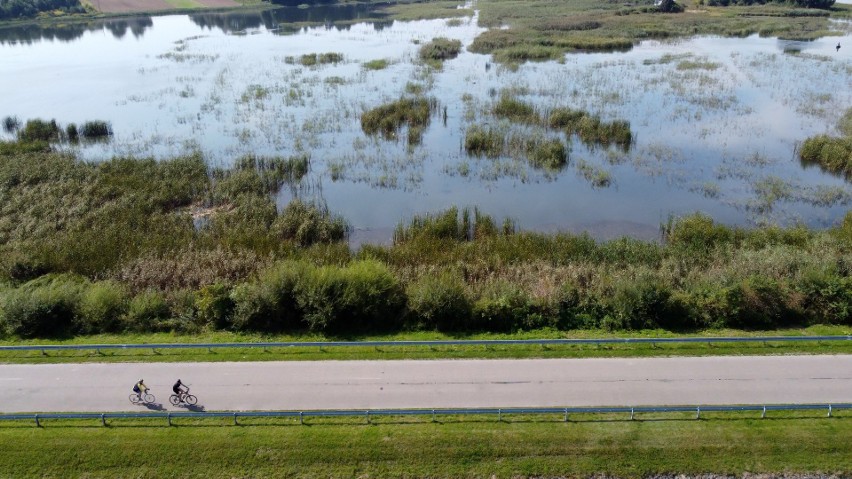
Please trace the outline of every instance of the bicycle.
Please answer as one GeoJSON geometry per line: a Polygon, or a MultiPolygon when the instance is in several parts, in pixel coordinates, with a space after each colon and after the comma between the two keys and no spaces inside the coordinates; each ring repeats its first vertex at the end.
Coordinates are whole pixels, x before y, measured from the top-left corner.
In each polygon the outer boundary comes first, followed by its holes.
{"type": "Polygon", "coordinates": [[[179,405],[180,403],[184,403],[188,405],[195,405],[197,402],[197,397],[193,395],[189,394],[189,388],[187,388],[186,391],[182,391],[180,395],[172,394],[169,398],[170,403],[175,406],[179,405]]]}
{"type": "Polygon", "coordinates": [[[135,405],[143,403],[154,403],[155,399],[154,395],[146,391],[144,394],[130,393],[129,398],[130,402],[135,405]]]}

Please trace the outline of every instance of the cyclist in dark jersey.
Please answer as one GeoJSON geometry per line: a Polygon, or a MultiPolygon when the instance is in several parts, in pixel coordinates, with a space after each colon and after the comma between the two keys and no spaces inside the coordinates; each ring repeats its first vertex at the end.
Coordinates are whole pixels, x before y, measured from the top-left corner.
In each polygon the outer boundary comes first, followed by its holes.
{"type": "Polygon", "coordinates": [[[183,393],[187,393],[188,389],[185,384],[182,383],[180,379],[178,379],[176,383],[173,386],[173,391],[179,398],[183,393]],[[186,388],[185,390],[182,388],[186,388]]]}

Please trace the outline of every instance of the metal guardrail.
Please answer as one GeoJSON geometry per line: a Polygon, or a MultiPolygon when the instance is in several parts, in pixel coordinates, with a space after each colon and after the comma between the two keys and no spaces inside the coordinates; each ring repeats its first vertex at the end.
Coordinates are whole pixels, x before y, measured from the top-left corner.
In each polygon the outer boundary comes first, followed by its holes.
{"type": "Polygon", "coordinates": [[[40,351],[75,350],[100,350],[159,349],[200,349],[227,348],[320,347],[380,347],[403,346],[462,346],[481,345],[488,346],[511,345],[538,345],[635,344],[704,343],[731,343],[786,342],[852,341],[852,335],[845,336],[772,336],[750,337],[686,337],[664,338],[609,338],[587,339],[471,340],[398,341],[371,341],[279,342],[227,343],[161,343],[139,344],[98,344],[74,345],[0,345],[0,351],[40,351]]]}
{"type": "Polygon", "coordinates": [[[0,421],[35,421],[35,425],[40,427],[43,420],[54,419],[77,419],[100,420],[105,427],[108,419],[134,419],[157,418],[166,419],[170,427],[173,419],[186,418],[232,418],[235,425],[239,424],[237,419],[262,417],[283,418],[298,418],[301,425],[308,417],[364,417],[366,422],[370,423],[372,417],[391,416],[431,416],[433,422],[438,416],[479,415],[495,415],[498,421],[503,421],[503,415],[560,414],[567,423],[571,414],[629,414],[629,419],[634,420],[637,413],[653,413],[695,412],[695,419],[700,419],[702,412],[731,412],[754,411],[761,412],[761,418],[765,418],[768,411],[827,410],[827,417],[832,417],[833,410],[852,409],[852,403],[840,403],[838,404],[781,404],[759,405],[721,405],[614,407],[570,407],[508,408],[456,408],[410,409],[328,410],[288,411],[228,411],[194,412],[187,411],[165,412],[66,413],[8,414],[0,414],[0,421]]]}

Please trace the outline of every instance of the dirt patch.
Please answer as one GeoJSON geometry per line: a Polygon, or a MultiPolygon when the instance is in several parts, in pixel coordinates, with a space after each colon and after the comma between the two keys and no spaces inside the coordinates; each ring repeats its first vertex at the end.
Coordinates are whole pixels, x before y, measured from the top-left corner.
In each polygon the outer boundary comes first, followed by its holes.
{"type": "Polygon", "coordinates": [[[207,7],[223,8],[224,7],[236,7],[240,5],[236,2],[232,0],[195,0],[207,7]]]}
{"type": "Polygon", "coordinates": [[[149,11],[165,10],[173,8],[163,0],[91,0],[91,3],[102,12],[107,13],[127,13],[149,11]]]}
{"type": "MultiPolygon", "coordinates": [[[[163,0],[90,0],[91,4],[103,13],[121,13],[152,12],[166,10],[172,10],[176,7],[163,0]]],[[[204,7],[211,8],[236,7],[241,5],[232,0],[196,0],[196,3],[200,4],[204,7]]]]}

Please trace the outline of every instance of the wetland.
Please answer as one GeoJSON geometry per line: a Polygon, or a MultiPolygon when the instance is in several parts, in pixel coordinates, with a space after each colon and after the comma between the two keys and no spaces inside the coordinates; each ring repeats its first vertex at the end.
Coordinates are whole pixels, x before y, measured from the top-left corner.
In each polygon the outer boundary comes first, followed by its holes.
{"type": "Polygon", "coordinates": [[[738,38],[705,35],[679,39],[641,41],[627,51],[570,53],[541,62],[499,63],[491,55],[472,53],[469,48],[485,31],[475,5],[443,18],[409,21],[389,20],[363,6],[327,7],[284,8],[270,12],[181,15],[130,18],[75,27],[71,33],[45,27],[19,27],[0,31],[0,60],[7,72],[0,81],[4,97],[1,114],[19,119],[50,118],[61,124],[108,120],[114,129],[111,141],[59,146],[95,163],[115,156],[162,159],[199,152],[208,164],[226,167],[245,155],[310,157],[310,170],[299,184],[282,190],[276,199],[281,209],[293,198],[322,203],[352,223],[352,242],[389,242],[394,226],[418,214],[471,206],[499,219],[510,218],[524,230],[589,232],[598,239],[629,235],[653,240],[667,218],[701,211],[728,225],[802,224],[823,229],[844,216],[852,195],[846,180],[800,163],[795,152],[802,141],[817,134],[836,134],[838,120],[852,104],[852,48],[835,50],[835,42],[852,44],[852,23],[830,19],[833,36],[803,41],[754,34],[738,38]],[[499,113],[508,100],[527,106],[543,117],[562,110],[582,111],[603,124],[619,123],[629,127],[629,142],[591,142],[576,134],[499,113]],[[375,135],[362,128],[362,115],[383,105],[418,97],[432,104],[426,120],[390,134],[375,135]],[[424,49],[437,38],[461,47],[439,63],[422,59],[424,49]],[[465,146],[470,136],[486,132],[499,144],[492,154],[474,154],[465,146]]]}

